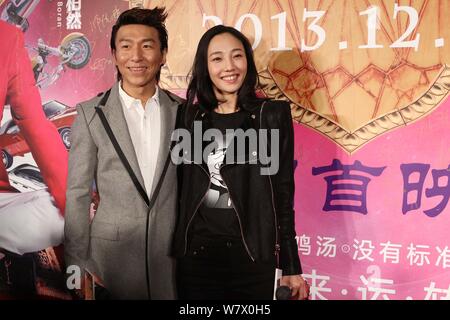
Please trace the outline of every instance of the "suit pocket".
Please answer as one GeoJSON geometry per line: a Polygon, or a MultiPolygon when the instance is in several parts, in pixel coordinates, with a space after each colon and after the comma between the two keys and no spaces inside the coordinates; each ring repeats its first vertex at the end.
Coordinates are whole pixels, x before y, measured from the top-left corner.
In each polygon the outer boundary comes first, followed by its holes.
{"type": "Polygon", "coordinates": [[[98,238],[106,240],[116,241],[119,240],[119,228],[118,226],[114,224],[97,221],[94,220],[91,226],[91,238],[98,238]]]}

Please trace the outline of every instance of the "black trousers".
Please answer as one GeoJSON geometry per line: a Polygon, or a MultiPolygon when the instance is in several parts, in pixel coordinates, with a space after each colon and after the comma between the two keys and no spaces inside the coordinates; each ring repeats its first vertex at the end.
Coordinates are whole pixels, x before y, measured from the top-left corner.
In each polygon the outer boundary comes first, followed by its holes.
{"type": "Polygon", "coordinates": [[[240,239],[213,239],[194,237],[190,242],[186,256],[178,260],[178,294],[180,299],[191,300],[271,300],[273,296],[275,269],[275,261],[265,262],[253,262],[240,239]]]}

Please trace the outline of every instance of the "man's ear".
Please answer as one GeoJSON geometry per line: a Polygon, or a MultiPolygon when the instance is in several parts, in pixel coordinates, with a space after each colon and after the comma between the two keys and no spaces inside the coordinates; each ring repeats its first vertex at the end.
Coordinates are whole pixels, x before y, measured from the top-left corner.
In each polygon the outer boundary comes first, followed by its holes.
{"type": "Polygon", "coordinates": [[[162,57],[161,68],[165,63],[166,65],[167,50],[168,49],[164,49],[162,52],[162,57]]]}
{"type": "Polygon", "coordinates": [[[117,50],[113,49],[111,51],[112,56],[112,60],[115,66],[116,64],[117,66],[116,55],[116,51],[117,50]]]}

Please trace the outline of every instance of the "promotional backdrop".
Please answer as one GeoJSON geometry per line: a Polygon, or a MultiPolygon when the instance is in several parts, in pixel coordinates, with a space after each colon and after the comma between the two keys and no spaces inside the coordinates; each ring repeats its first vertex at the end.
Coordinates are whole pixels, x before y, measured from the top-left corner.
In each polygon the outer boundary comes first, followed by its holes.
{"type": "MultiPolygon", "coordinates": [[[[450,30],[447,19],[450,15],[450,2],[446,0],[350,0],[346,1],[320,0],[196,0],[141,1],[105,0],[91,1],[73,0],[43,1],[5,1],[0,7],[3,21],[10,18],[12,9],[27,17],[25,37],[31,60],[38,63],[35,73],[45,107],[60,110],[49,117],[57,126],[64,143],[70,149],[70,126],[75,115],[73,107],[110,87],[115,82],[115,68],[112,62],[109,46],[111,27],[120,13],[132,6],[165,6],[168,12],[169,51],[168,60],[162,71],[161,86],[183,97],[189,78],[189,73],[198,41],[206,30],[216,24],[230,25],[242,31],[252,41],[263,93],[268,97],[290,101],[295,124],[295,206],[299,253],[305,277],[311,285],[311,299],[450,299],[450,243],[448,233],[450,222],[450,147],[450,30]]],[[[0,147],[14,185],[24,192],[45,187],[26,146],[11,148],[18,138],[5,139],[12,131],[8,116],[4,116],[0,133],[0,147]]],[[[50,247],[46,252],[50,258],[53,252],[50,247]]]]}

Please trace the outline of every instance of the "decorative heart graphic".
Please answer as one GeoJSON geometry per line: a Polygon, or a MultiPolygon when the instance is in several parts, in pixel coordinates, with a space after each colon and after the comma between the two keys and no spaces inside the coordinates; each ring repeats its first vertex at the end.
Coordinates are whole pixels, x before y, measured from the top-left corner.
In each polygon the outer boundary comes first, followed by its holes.
{"type": "Polygon", "coordinates": [[[291,101],[293,119],[310,127],[329,137],[349,153],[353,153],[366,143],[389,130],[406,125],[429,114],[445,100],[450,90],[450,45],[444,45],[444,38],[449,40],[450,32],[442,18],[450,14],[450,3],[446,1],[418,1],[413,4],[407,1],[399,1],[397,6],[394,1],[325,1],[309,6],[308,10],[323,11],[323,16],[316,26],[327,30],[327,39],[318,50],[301,52],[301,42],[314,43],[318,41],[317,33],[301,30],[294,25],[294,29],[299,31],[292,38],[297,45],[295,50],[273,54],[266,69],[259,73],[264,92],[270,97],[291,101]],[[378,13],[372,31],[365,15],[369,15],[368,8],[378,13]],[[410,47],[393,47],[401,37],[410,47]],[[368,41],[379,48],[362,48],[368,41]],[[393,18],[395,9],[398,17],[393,18]],[[414,40],[418,50],[413,48],[414,40]],[[413,20],[415,12],[418,20],[413,20]],[[337,47],[344,43],[343,49],[337,47]]]}
{"type": "MultiPolygon", "coordinates": [[[[340,123],[332,120],[328,117],[317,111],[310,108],[304,107],[304,104],[293,99],[291,95],[287,93],[280,88],[280,84],[276,82],[273,71],[267,70],[259,73],[260,80],[264,93],[269,97],[276,99],[291,101],[291,106],[292,116],[294,120],[310,127],[325,135],[334,141],[350,154],[356,151],[371,140],[388,131],[420,119],[430,113],[442,103],[450,92],[450,66],[444,66],[437,77],[428,89],[417,99],[413,102],[401,108],[395,108],[392,111],[373,119],[353,130],[347,128],[340,123]]],[[[350,90],[356,87],[349,86],[350,90]]]]}
{"type": "MultiPolygon", "coordinates": [[[[267,96],[291,101],[293,119],[327,136],[349,153],[354,152],[379,135],[424,117],[445,101],[450,89],[450,29],[446,20],[450,13],[450,0],[423,0],[419,1],[399,0],[296,1],[266,0],[233,1],[229,0],[217,1],[199,0],[189,6],[186,2],[172,1],[167,5],[171,17],[168,21],[169,36],[169,48],[177,48],[169,52],[168,61],[162,73],[162,83],[166,88],[176,91],[187,87],[188,76],[198,40],[207,29],[220,22],[240,29],[249,39],[255,48],[254,55],[264,92],[267,96]]],[[[155,1],[155,6],[163,2],[155,1]]]]}

